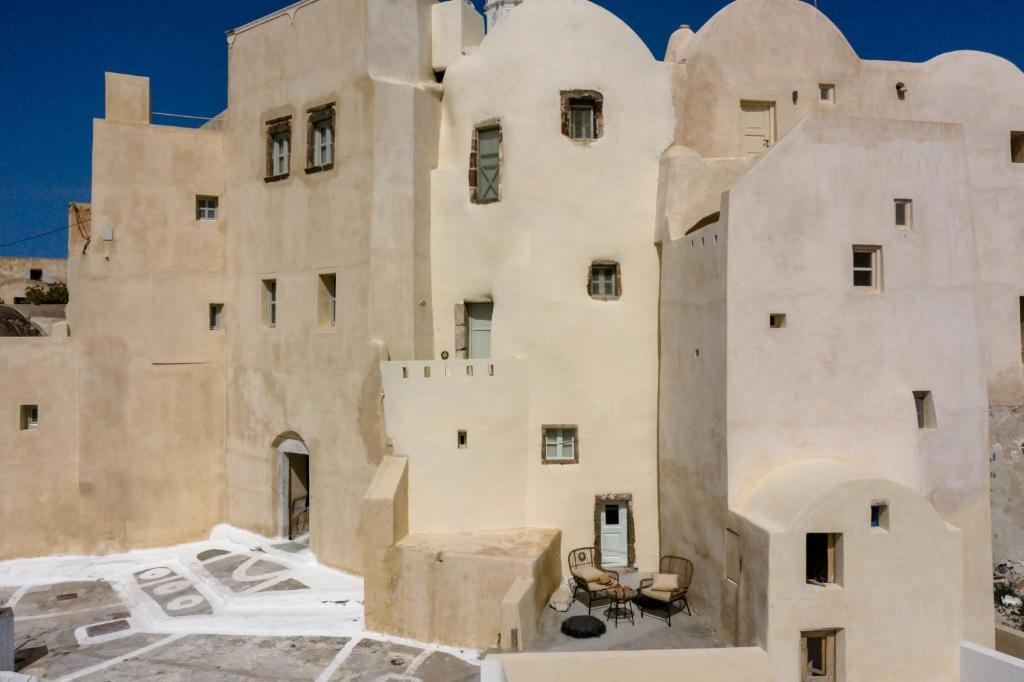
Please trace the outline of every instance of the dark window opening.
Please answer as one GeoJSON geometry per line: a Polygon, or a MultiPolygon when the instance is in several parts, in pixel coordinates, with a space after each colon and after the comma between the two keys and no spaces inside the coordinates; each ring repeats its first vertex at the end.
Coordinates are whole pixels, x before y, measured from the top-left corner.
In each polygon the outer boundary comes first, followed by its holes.
{"type": "Polygon", "coordinates": [[[914,391],[913,393],[917,418],[918,429],[932,429],[936,427],[936,421],[933,398],[930,391],[914,391]]]}
{"type": "Polygon", "coordinates": [[[806,538],[806,582],[814,584],[826,584],[839,582],[839,571],[841,534],[833,533],[807,533],[806,538]]]}
{"type": "Polygon", "coordinates": [[[1015,131],[1010,133],[1010,145],[1011,161],[1014,163],[1024,163],[1024,131],[1015,131]]]}
{"type": "Polygon", "coordinates": [[[620,510],[618,504],[605,505],[604,514],[605,512],[605,525],[618,525],[619,523],[620,510]]]}
{"type": "Polygon", "coordinates": [[[888,530],[888,505],[884,503],[875,503],[871,505],[870,515],[870,524],[872,528],[888,530]]]}
{"type": "Polygon", "coordinates": [[[463,430],[459,430],[457,434],[457,444],[459,449],[464,449],[468,447],[468,436],[467,431],[463,430]]]}
{"type": "Polygon", "coordinates": [[[30,269],[29,279],[35,281],[41,281],[43,273],[42,269],[30,269]]]}
{"type": "Polygon", "coordinates": [[[782,328],[786,326],[786,315],[779,313],[774,313],[769,315],[769,322],[770,328],[782,328]]]}

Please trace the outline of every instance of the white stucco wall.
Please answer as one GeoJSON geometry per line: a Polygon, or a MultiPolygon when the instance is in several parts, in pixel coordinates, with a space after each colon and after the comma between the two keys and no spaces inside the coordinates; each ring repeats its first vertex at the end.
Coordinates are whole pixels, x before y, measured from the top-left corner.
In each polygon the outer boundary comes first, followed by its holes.
{"type": "Polygon", "coordinates": [[[463,301],[490,297],[494,302],[492,353],[495,358],[523,358],[530,376],[525,423],[517,427],[527,432],[525,508],[528,524],[563,529],[565,547],[594,545],[594,496],[624,492],[633,494],[639,564],[652,567],[657,560],[656,447],[658,258],[653,242],[659,156],[671,140],[673,122],[669,76],[630,28],[600,7],[585,1],[553,0],[521,4],[473,53],[455,62],[445,75],[439,165],[433,176],[432,260],[435,355],[454,350],[454,306],[463,301]],[[502,201],[485,205],[470,204],[467,174],[474,125],[499,118],[503,128],[502,201]],[[588,145],[576,143],[561,135],[561,90],[596,89],[604,96],[604,136],[588,145]],[[581,456],[578,466],[546,466],[541,463],[541,425],[577,424],[581,456]],[[615,302],[591,300],[586,289],[590,263],[601,258],[621,263],[623,295],[615,302]],[[545,49],[523,50],[525,44],[543,45],[545,49]]]}

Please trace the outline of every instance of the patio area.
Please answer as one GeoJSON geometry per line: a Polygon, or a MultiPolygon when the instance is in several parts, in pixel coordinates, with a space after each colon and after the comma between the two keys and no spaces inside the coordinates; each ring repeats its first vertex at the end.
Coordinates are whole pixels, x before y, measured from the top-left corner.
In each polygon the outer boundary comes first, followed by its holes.
{"type": "MultiPolygon", "coordinates": [[[[596,600],[591,614],[606,625],[606,633],[598,637],[587,639],[577,639],[561,633],[561,625],[569,617],[587,615],[586,596],[581,594],[582,600],[575,601],[567,612],[559,612],[549,607],[545,608],[541,620],[537,637],[528,648],[528,652],[606,651],[615,650],[690,649],[725,648],[731,646],[716,636],[712,630],[702,622],[696,613],[692,616],[677,607],[672,611],[672,627],[668,626],[662,612],[652,613],[647,611],[642,618],[640,608],[634,604],[634,624],[620,618],[617,625],[604,615],[609,603],[607,599],[596,600]]],[[[636,589],[641,579],[652,574],[618,569],[620,573],[620,584],[636,589]]]]}

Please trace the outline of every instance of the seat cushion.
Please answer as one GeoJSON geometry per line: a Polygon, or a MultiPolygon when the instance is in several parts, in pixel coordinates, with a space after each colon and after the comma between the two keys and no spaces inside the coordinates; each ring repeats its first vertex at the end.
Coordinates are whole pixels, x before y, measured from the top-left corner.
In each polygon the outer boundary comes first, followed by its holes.
{"type": "Polygon", "coordinates": [[[657,591],[673,592],[679,588],[679,582],[678,575],[674,574],[656,574],[653,579],[653,583],[650,588],[657,591]]]}
{"type": "Polygon", "coordinates": [[[670,602],[672,597],[672,592],[670,591],[655,590],[651,588],[643,588],[640,593],[649,598],[664,602],[670,602]]]}
{"type": "Polygon", "coordinates": [[[597,581],[587,582],[587,588],[588,592],[596,592],[601,591],[606,589],[610,586],[608,585],[597,581]]]}
{"type": "Polygon", "coordinates": [[[593,566],[586,565],[588,566],[580,566],[572,570],[572,575],[588,583],[595,582],[600,580],[607,575],[593,566]]]}

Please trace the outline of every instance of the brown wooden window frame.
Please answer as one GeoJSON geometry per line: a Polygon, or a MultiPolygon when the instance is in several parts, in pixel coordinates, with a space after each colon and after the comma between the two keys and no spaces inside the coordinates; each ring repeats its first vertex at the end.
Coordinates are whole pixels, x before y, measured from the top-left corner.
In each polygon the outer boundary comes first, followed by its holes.
{"type": "Polygon", "coordinates": [[[311,174],[326,171],[333,169],[335,164],[336,144],[336,111],[335,102],[330,102],[311,108],[307,112],[306,149],[306,163],[305,174],[311,174]],[[316,151],[316,129],[323,121],[329,121],[329,128],[331,132],[330,150],[330,162],[319,165],[315,163],[316,151]]]}
{"type": "Polygon", "coordinates": [[[836,653],[836,642],[838,630],[829,629],[826,630],[802,631],[800,640],[801,682],[835,682],[837,678],[837,671],[838,665],[836,653]],[[822,668],[813,668],[810,664],[810,654],[809,643],[811,639],[822,640],[822,668]]]}

